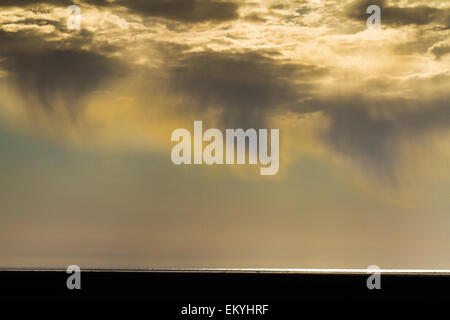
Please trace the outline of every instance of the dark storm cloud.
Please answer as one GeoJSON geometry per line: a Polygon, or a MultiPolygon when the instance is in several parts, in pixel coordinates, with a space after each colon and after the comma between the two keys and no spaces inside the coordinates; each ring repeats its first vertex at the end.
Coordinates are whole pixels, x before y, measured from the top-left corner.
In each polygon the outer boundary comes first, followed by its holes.
{"type": "Polygon", "coordinates": [[[38,37],[33,37],[33,34],[30,32],[21,31],[17,32],[7,32],[1,29],[0,30],[0,58],[7,58],[11,56],[18,51],[37,50],[47,45],[44,41],[40,41],[38,37]]]}
{"type": "Polygon", "coordinates": [[[304,109],[306,112],[321,111],[331,120],[330,128],[323,136],[324,140],[336,151],[363,164],[368,168],[375,169],[377,173],[392,174],[395,164],[396,157],[399,151],[398,147],[404,139],[414,141],[418,137],[434,130],[450,129],[450,109],[449,102],[450,96],[434,98],[430,100],[424,99],[423,101],[384,97],[374,98],[354,95],[352,96],[336,96],[325,99],[312,99],[304,109]]]}
{"type": "Polygon", "coordinates": [[[38,105],[49,111],[53,109],[55,101],[63,101],[73,114],[79,105],[79,101],[89,93],[95,90],[105,80],[123,71],[121,63],[99,54],[72,47],[59,47],[54,43],[45,42],[33,33],[25,32],[6,32],[0,30],[0,48],[1,68],[7,71],[10,78],[21,90],[25,99],[38,99],[27,104],[34,107],[38,105]]]}
{"type": "MultiPolygon", "coordinates": [[[[227,127],[233,128],[266,127],[266,118],[274,111],[280,115],[289,110],[302,114],[321,111],[330,121],[330,127],[322,135],[323,141],[334,150],[344,156],[360,164],[367,170],[392,178],[402,143],[407,139],[415,139],[434,130],[450,129],[450,95],[432,98],[394,98],[380,94],[379,96],[354,94],[332,95],[315,94],[314,82],[327,74],[327,70],[315,66],[284,63],[275,58],[256,53],[228,53],[205,52],[188,54],[175,65],[168,68],[172,94],[179,95],[192,100],[200,112],[207,112],[209,108],[216,106],[222,107],[221,123],[227,127]]],[[[445,83],[449,80],[448,76],[442,75],[433,78],[422,80],[409,80],[419,87],[431,87],[439,83],[445,83]]],[[[375,82],[367,82],[367,88],[374,88],[375,82]]]]}
{"type": "Polygon", "coordinates": [[[38,0],[1,0],[0,3],[0,7],[25,7],[34,5],[38,5],[44,3],[51,4],[59,6],[69,6],[74,4],[73,1],[69,0],[50,0],[46,1],[38,0]]]}
{"type": "Polygon", "coordinates": [[[239,17],[238,12],[239,5],[235,2],[219,0],[150,0],[117,0],[113,2],[107,2],[103,0],[85,1],[84,2],[99,6],[106,6],[110,7],[117,6],[121,6],[127,8],[133,13],[146,17],[159,17],[186,23],[194,23],[210,21],[214,22],[218,22],[236,19],[239,17]]]}
{"type": "Polygon", "coordinates": [[[126,7],[135,13],[146,16],[151,16],[160,17],[190,23],[209,21],[224,21],[238,18],[238,3],[213,0],[154,0],[150,1],[144,0],[132,0],[130,1],[121,1],[115,2],[126,7]]]}
{"type": "Polygon", "coordinates": [[[393,167],[393,162],[395,158],[393,143],[397,136],[399,128],[397,123],[391,119],[374,117],[371,111],[378,103],[385,104],[379,101],[372,101],[359,96],[335,97],[329,99],[316,99],[311,102],[312,108],[317,111],[322,111],[331,121],[329,130],[323,136],[325,142],[329,144],[333,149],[347,157],[351,158],[379,171],[388,170],[393,167]]]}
{"type": "MultiPolygon", "coordinates": [[[[276,109],[278,113],[289,110],[304,113],[322,111],[330,120],[330,128],[322,137],[326,143],[339,153],[356,161],[377,173],[392,177],[401,144],[404,139],[415,139],[434,130],[450,129],[450,95],[439,96],[437,93],[434,98],[417,97],[411,98],[394,98],[380,94],[379,96],[350,94],[346,95],[336,95],[326,98],[314,95],[314,83],[328,72],[318,67],[306,65],[284,64],[278,60],[255,53],[231,54],[209,52],[189,55],[181,61],[180,66],[170,68],[172,86],[175,93],[194,98],[200,109],[216,104],[225,107],[221,122],[230,127],[260,127],[265,125],[265,117],[276,109]]],[[[426,79],[412,81],[412,85],[420,87],[434,87],[440,83],[447,83],[450,79],[446,74],[426,79]]],[[[368,81],[367,88],[374,88],[374,83],[368,81]]]]}
{"type": "Polygon", "coordinates": [[[222,120],[223,124],[235,127],[259,127],[265,123],[265,119],[268,113],[278,107],[287,108],[297,104],[303,93],[308,90],[308,85],[294,82],[300,80],[307,81],[326,72],[322,69],[314,66],[305,65],[285,64],[277,60],[255,53],[228,53],[204,52],[191,54],[184,58],[175,66],[169,67],[170,82],[173,90],[177,93],[194,100],[200,109],[206,109],[212,106],[218,106],[223,108],[222,120]]]}
{"type": "MultiPolygon", "coordinates": [[[[274,58],[253,52],[236,54],[228,53],[205,52],[189,54],[176,65],[169,68],[170,81],[173,94],[181,95],[194,100],[200,111],[206,112],[209,108],[216,105],[223,107],[222,124],[229,127],[264,127],[266,118],[273,111],[280,113],[290,110],[301,114],[321,111],[330,121],[330,127],[322,136],[323,141],[338,153],[359,163],[367,170],[392,178],[399,152],[399,147],[404,139],[414,139],[433,130],[450,129],[450,96],[429,99],[411,98],[394,98],[381,95],[377,97],[353,94],[343,95],[332,95],[327,98],[315,95],[315,81],[327,74],[327,70],[315,66],[284,63],[274,58]]],[[[417,82],[416,85],[426,87],[438,83],[444,83],[449,80],[445,75],[417,82]]],[[[368,87],[373,88],[374,83],[367,83],[368,87]]]]}
{"type": "Polygon", "coordinates": [[[47,50],[33,54],[24,53],[15,55],[11,60],[10,69],[15,75],[24,92],[33,92],[37,94],[41,105],[48,109],[52,108],[52,102],[57,98],[62,98],[66,104],[71,109],[78,108],[77,104],[84,96],[97,88],[101,81],[110,76],[117,71],[116,66],[104,56],[86,51],[78,50],[63,50],[55,49],[53,50],[47,50]]]}
{"type": "MultiPolygon", "coordinates": [[[[127,0],[118,0],[114,1],[98,0],[83,0],[83,3],[101,7],[124,7],[136,14],[147,17],[159,17],[186,23],[194,23],[210,21],[213,22],[220,22],[239,18],[238,10],[239,6],[236,2],[221,0],[127,0]]],[[[1,0],[0,7],[26,7],[35,6],[44,3],[57,6],[69,6],[75,4],[71,0],[49,0],[45,1],[33,0],[1,0]]]]}
{"type": "Polygon", "coordinates": [[[398,26],[405,25],[424,25],[434,23],[450,26],[450,11],[447,9],[441,9],[423,5],[411,7],[402,7],[386,5],[386,0],[356,0],[346,7],[345,14],[350,18],[361,21],[366,21],[369,16],[366,12],[367,8],[371,5],[378,5],[381,9],[381,18],[382,24],[398,26]]]}

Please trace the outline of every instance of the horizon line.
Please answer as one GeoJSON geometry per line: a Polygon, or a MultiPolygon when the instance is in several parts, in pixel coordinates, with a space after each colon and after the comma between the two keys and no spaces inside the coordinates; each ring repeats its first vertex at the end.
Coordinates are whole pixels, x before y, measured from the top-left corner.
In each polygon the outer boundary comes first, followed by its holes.
{"type": "MultiPolygon", "coordinates": [[[[90,268],[88,267],[84,268],[80,267],[81,272],[138,272],[161,273],[250,273],[275,274],[279,273],[296,274],[371,274],[375,273],[386,274],[415,274],[444,275],[442,274],[450,275],[450,269],[382,269],[340,268],[90,268]]],[[[0,272],[12,272],[16,271],[25,272],[66,272],[68,267],[44,268],[16,267],[8,268],[0,267],[0,272]]]]}

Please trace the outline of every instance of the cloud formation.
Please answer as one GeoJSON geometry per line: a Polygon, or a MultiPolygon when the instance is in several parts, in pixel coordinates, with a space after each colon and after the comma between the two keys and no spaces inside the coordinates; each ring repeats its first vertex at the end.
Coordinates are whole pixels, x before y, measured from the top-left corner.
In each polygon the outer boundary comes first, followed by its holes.
{"type": "Polygon", "coordinates": [[[0,39],[4,40],[0,46],[3,53],[3,60],[0,65],[10,76],[12,81],[16,83],[26,97],[30,98],[28,105],[33,108],[41,107],[50,112],[54,109],[56,101],[62,101],[73,115],[74,109],[80,107],[79,101],[98,87],[101,82],[124,71],[120,62],[97,53],[75,48],[61,48],[57,45],[37,39],[36,34],[27,32],[15,32],[9,33],[0,30],[0,39]]]}
{"type": "Polygon", "coordinates": [[[239,7],[236,2],[215,0],[159,0],[153,1],[137,0],[131,1],[121,0],[114,3],[128,8],[131,12],[148,17],[161,17],[187,23],[195,23],[209,21],[215,21],[217,22],[231,20],[238,18],[238,14],[237,10],[239,7]]]}
{"type": "Polygon", "coordinates": [[[448,41],[444,41],[436,43],[429,49],[429,51],[430,53],[434,55],[436,59],[440,59],[445,56],[449,54],[450,54],[450,42],[448,41]]]}
{"type": "Polygon", "coordinates": [[[347,6],[345,12],[348,17],[361,21],[366,21],[368,16],[366,13],[366,9],[371,5],[378,5],[381,9],[381,15],[383,24],[398,26],[405,25],[425,25],[433,23],[444,25],[446,27],[450,27],[450,11],[448,8],[442,9],[435,7],[425,5],[403,6],[404,7],[389,4],[386,0],[356,0],[347,6]]]}
{"type": "Polygon", "coordinates": [[[132,112],[164,114],[170,100],[180,113],[179,119],[197,116],[214,117],[217,125],[229,127],[267,127],[278,117],[295,115],[301,118],[320,113],[324,122],[320,133],[312,132],[323,146],[369,171],[385,172],[389,177],[395,175],[404,145],[411,136],[426,136],[431,132],[450,129],[450,120],[446,111],[449,85],[447,26],[449,8],[435,2],[403,3],[381,1],[369,2],[382,6],[383,31],[371,33],[361,29],[361,21],[366,21],[368,1],[333,2],[336,8],[321,3],[276,1],[246,2],[189,0],[185,1],[98,1],[83,5],[82,31],[75,32],[65,29],[65,11],[60,8],[66,2],[60,1],[41,10],[29,10],[34,1],[23,1],[23,9],[12,7],[12,2],[3,2],[5,9],[0,16],[1,59],[0,68],[8,81],[15,84],[32,108],[39,106],[51,114],[57,106],[64,105],[79,121],[83,121],[85,101],[94,101],[95,92],[99,90],[133,102],[132,112]],[[127,92],[120,90],[142,81],[146,82],[127,92]],[[342,19],[342,12],[354,20],[342,19]]]}
{"type": "Polygon", "coordinates": [[[308,90],[308,86],[295,81],[307,81],[324,74],[326,70],[310,65],[286,63],[254,52],[238,53],[218,53],[209,51],[200,53],[187,54],[174,66],[169,68],[170,82],[175,93],[195,99],[195,103],[200,109],[217,108],[221,109],[221,121],[223,125],[234,127],[253,127],[257,128],[266,126],[266,116],[280,108],[286,110],[294,107],[308,90]]]}
{"type": "Polygon", "coordinates": [[[72,2],[74,1],[66,0],[53,0],[48,1],[32,0],[5,0],[0,2],[0,7],[18,7],[23,8],[25,7],[38,5],[43,3],[54,4],[52,5],[63,6],[69,6],[75,3],[72,2]]]}

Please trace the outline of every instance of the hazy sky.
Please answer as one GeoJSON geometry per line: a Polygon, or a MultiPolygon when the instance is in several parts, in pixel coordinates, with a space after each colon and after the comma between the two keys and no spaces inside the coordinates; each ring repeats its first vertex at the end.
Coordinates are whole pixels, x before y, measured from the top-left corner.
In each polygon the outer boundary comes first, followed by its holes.
{"type": "Polygon", "coordinates": [[[104,0],[68,1],[0,0],[0,267],[63,266],[75,264],[85,267],[366,267],[374,264],[384,268],[450,268],[450,1],[422,0],[377,1],[313,0],[240,0],[104,0]],[[202,120],[204,128],[280,128],[280,170],[276,176],[260,176],[256,166],[175,166],[170,159],[172,131],[178,128],[193,130],[193,120],[202,120]],[[373,3],[381,7],[381,30],[368,30],[366,8],[373,3]],[[81,30],[67,29],[67,5],[78,4],[81,9],[81,30]]]}

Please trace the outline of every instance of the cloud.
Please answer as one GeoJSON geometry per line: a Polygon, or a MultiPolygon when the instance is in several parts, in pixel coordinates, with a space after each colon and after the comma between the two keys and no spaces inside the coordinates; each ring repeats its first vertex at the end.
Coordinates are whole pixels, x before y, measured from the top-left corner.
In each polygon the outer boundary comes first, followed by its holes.
{"type": "Polygon", "coordinates": [[[30,0],[2,0],[0,3],[0,7],[25,7],[35,5],[39,5],[43,3],[54,4],[52,5],[63,6],[69,6],[74,4],[73,1],[69,0],[58,0],[50,1],[30,0]]]}
{"type": "Polygon", "coordinates": [[[331,119],[331,125],[325,136],[325,141],[331,145],[334,150],[347,157],[356,160],[370,168],[375,168],[382,171],[388,170],[393,168],[395,157],[393,143],[399,128],[390,119],[373,117],[370,113],[370,103],[361,98],[347,97],[348,98],[339,99],[332,101],[327,101],[327,106],[324,113],[331,119]]]}
{"type": "MultiPolygon", "coordinates": [[[[30,106],[40,105],[50,113],[61,100],[74,115],[85,98],[108,82],[131,70],[126,77],[115,83],[114,88],[124,87],[134,81],[143,85],[131,88],[127,97],[117,92],[117,99],[128,98],[139,116],[149,111],[159,115],[171,108],[181,112],[178,120],[200,115],[214,119],[221,125],[231,128],[267,127],[273,116],[296,113],[300,115],[318,113],[329,121],[328,129],[321,132],[322,143],[340,155],[358,162],[365,167],[391,174],[395,167],[404,138],[450,127],[449,113],[445,110],[447,94],[444,89],[433,96],[410,94],[425,88],[440,88],[439,83],[450,83],[445,73],[439,78],[418,81],[414,75],[437,72],[427,69],[447,61],[433,62],[425,50],[435,43],[428,52],[438,59],[449,53],[447,41],[439,42],[444,36],[435,27],[426,32],[416,32],[415,26],[446,21],[447,10],[427,6],[405,7],[387,5],[385,1],[354,1],[346,10],[347,16],[366,21],[365,5],[376,3],[382,6],[382,22],[395,26],[412,24],[411,32],[384,33],[385,41],[367,42],[364,35],[340,34],[339,23],[334,24],[334,35],[313,26],[303,27],[314,35],[298,31],[285,16],[257,15],[266,18],[268,23],[250,24],[244,21],[252,16],[243,9],[241,19],[226,28],[195,27],[173,32],[163,23],[147,24],[147,19],[136,19],[134,13],[147,17],[163,17],[189,26],[193,23],[209,21],[223,21],[236,18],[238,6],[235,2],[190,0],[122,1],[109,2],[96,0],[89,4],[101,6],[105,12],[86,6],[85,28],[76,36],[59,28],[50,36],[20,29],[16,32],[0,31],[0,66],[19,87],[24,96],[36,99],[30,106]],[[112,28],[110,23],[97,23],[106,13],[111,14],[119,27],[112,28]],[[343,91],[322,90],[328,83],[333,83],[343,91]],[[363,84],[351,87],[355,79],[363,84]],[[401,52],[395,47],[403,44],[401,52]],[[405,79],[396,82],[393,77],[405,79]],[[371,51],[376,42],[375,53],[371,51]]],[[[37,26],[45,22],[38,16],[16,23],[37,26]]],[[[59,20],[55,17],[48,22],[56,27],[59,20]]],[[[342,20],[337,13],[329,21],[342,20]]],[[[89,100],[100,104],[96,96],[89,100]]]]}
{"type": "Polygon", "coordinates": [[[430,53],[438,60],[442,58],[444,56],[450,54],[450,42],[448,41],[443,41],[435,44],[429,49],[429,53],[430,53]]]}
{"type": "Polygon", "coordinates": [[[175,94],[179,94],[195,100],[197,107],[203,109],[218,107],[222,109],[221,122],[226,125],[234,127],[259,127],[265,125],[265,119],[271,111],[275,111],[279,107],[286,108],[293,107],[308,89],[308,83],[294,83],[298,80],[307,81],[326,73],[324,69],[310,65],[287,63],[255,52],[239,53],[226,53],[209,51],[205,52],[188,54],[174,65],[169,68],[169,74],[171,86],[175,94]]]}
{"type": "MultiPolygon", "coordinates": [[[[353,93],[343,95],[331,94],[327,98],[315,97],[306,104],[303,112],[321,111],[330,121],[328,129],[322,132],[323,141],[341,155],[358,163],[367,170],[393,178],[402,144],[406,141],[412,141],[429,133],[450,129],[450,110],[448,106],[450,95],[418,98],[412,98],[362,95],[353,93]]],[[[421,82],[422,86],[432,85],[437,81],[449,81],[449,75],[441,75],[413,82],[421,82]]]]}
{"type": "MultiPolygon", "coordinates": [[[[146,17],[159,17],[181,22],[185,23],[218,22],[233,20],[239,18],[238,10],[240,5],[236,2],[221,0],[153,0],[149,1],[145,0],[118,0],[114,1],[98,0],[82,0],[81,7],[85,4],[92,5],[99,7],[107,7],[112,8],[123,7],[127,8],[130,12],[146,17]]],[[[73,1],[67,0],[46,1],[30,0],[4,0],[0,2],[0,7],[21,7],[23,8],[38,5],[45,3],[50,5],[67,7],[74,4],[73,1]]]]}
{"type": "MultiPolygon", "coordinates": [[[[114,5],[119,5],[127,8],[133,13],[148,17],[160,17],[181,22],[190,23],[207,22],[205,21],[219,22],[236,19],[239,17],[238,11],[239,5],[235,2],[215,0],[154,0],[150,1],[142,0],[136,0],[130,1],[122,0],[114,1],[114,5]]],[[[97,3],[101,5],[104,1],[97,3]]]]}
{"type": "Polygon", "coordinates": [[[449,23],[450,11],[447,9],[441,9],[424,5],[409,7],[403,7],[387,5],[385,0],[356,0],[345,8],[345,12],[346,16],[359,21],[366,21],[369,15],[366,13],[366,9],[371,5],[378,5],[381,9],[381,18],[382,24],[397,26],[406,25],[425,25],[433,23],[442,24],[448,27],[449,23]]]}
{"type": "Polygon", "coordinates": [[[10,78],[21,90],[25,98],[37,100],[28,104],[31,107],[39,106],[50,112],[55,106],[55,101],[62,101],[70,112],[74,113],[81,99],[98,88],[101,83],[107,79],[124,72],[123,64],[118,61],[96,53],[76,48],[58,48],[59,43],[45,42],[35,34],[23,31],[15,32],[0,31],[2,59],[0,66],[7,71],[10,78]]]}

